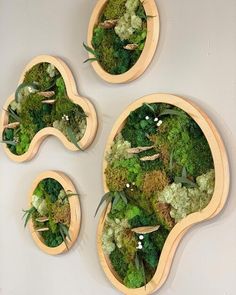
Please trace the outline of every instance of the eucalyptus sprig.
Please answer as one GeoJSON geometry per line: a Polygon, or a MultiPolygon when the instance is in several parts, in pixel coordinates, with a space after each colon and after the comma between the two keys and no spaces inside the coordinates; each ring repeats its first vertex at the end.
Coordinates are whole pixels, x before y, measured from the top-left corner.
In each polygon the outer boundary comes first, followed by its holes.
{"type": "Polygon", "coordinates": [[[181,183],[188,186],[192,187],[196,187],[196,183],[190,180],[187,176],[187,171],[185,167],[184,168],[183,166],[182,173],[181,177],[177,177],[177,176],[175,177],[174,182],[178,184],[179,183],[181,183]]]}
{"type": "Polygon", "coordinates": [[[70,238],[69,230],[67,226],[61,223],[58,223],[60,233],[66,246],[67,250],[69,249],[68,245],[67,238],[71,241],[71,236],[70,238]]]}
{"type": "Polygon", "coordinates": [[[84,61],[84,63],[89,62],[90,60],[90,62],[94,61],[98,61],[97,54],[95,50],[87,45],[83,42],[83,47],[86,48],[84,49],[95,56],[93,58],[89,58],[84,61]]]}
{"type": "Polygon", "coordinates": [[[24,226],[25,228],[26,226],[28,223],[28,222],[32,216],[33,213],[36,212],[36,208],[32,206],[30,209],[24,210],[23,211],[24,213],[22,218],[25,219],[24,226]]]}
{"type": "Polygon", "coordinates": [[[5,144],[13,146],[16,146],[17,143],[15,141],[5,140],[0,140],[1,145],[2,144],[5,144]]]}
{"type": "Polygon", "coordinates": [[[67,132],[67,134],[70,140],[79,150],[83,151],[83,150],[79,145],[77,140],[76,135],[72,129],[71,127],[67,126],[66,130],[67,132]]]}

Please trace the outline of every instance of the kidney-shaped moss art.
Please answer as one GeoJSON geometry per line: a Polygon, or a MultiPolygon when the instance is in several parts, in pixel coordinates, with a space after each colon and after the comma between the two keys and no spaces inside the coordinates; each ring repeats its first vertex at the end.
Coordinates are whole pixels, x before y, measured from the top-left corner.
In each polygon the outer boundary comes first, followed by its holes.
{"type": "Polygon", "coordinates": [[[69,250],[75,242],[79,233],[81,221],[81,215],[79,197],[74,186],[69,178],[61,172],[53,171],[46,171],[39,175],[34,181],[29,193],[29,208],[24,211],[25,225],[29,224],[31,234],[35,242],[40,249],[48,254],[55,255],[63,253],[69,250]]]}
{"type": "Polygon", "coordinates": [[[104,165],[104,187],[106,193],[103,197],[98,207],[105,201],[107,205],[100,219],[97,238],[99,259],[108,279],[124,294],[151,294],[163,284],[170,270],[172,260],[178,244],[186,231],[193,225],[216,215],[223,207],[226,200],[229,184],[229,176],[227,156],[221,139],[215,127],[206,114],[191,102],[176,96],[165,94],[154,94],[142,98],[131,104],[119,118],[112,131],[106,147],[104,165]]]}
{"type": "Polygon", "coordinates": [[[89,59],[86,61],[91,61],[94,69],[101,78],[110,83],[123,83],[131,81],[137,78],[146,70],[152,59],[156,49],[159,37],[159,17],[157,8],[154,0],[143,1],[139,0],[98,0],[91,17],[88,32],[88,46],[84,45],[89,53],[89,59]]]}
{"type": "Polygon", "coordinates": [[[78,95],[74,79],[70,70],[64,62],[58,58],[44,55],[35,58],[27,65],[21,77],[15,93],[9,97],[3,108],[0,125],[0,133],[2,138],[2,142],[5,143],[5,151],[12,160],[19,162],[30,160],[36,154],[41,143],[47,136],[52,135],[57,136],[69,150],[74,151],[80,149],[84,150],[91,144],[96,134],[97,126],[97,118],[95,110],[92,104],[85,98],[78,95]]]}

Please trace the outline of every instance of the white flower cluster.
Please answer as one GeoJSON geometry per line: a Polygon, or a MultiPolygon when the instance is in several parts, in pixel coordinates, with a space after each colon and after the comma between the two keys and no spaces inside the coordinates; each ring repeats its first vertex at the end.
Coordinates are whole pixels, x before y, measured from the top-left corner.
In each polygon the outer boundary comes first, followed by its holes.
{"type": "Polygon", "coordinates": [[[140,241],[138,241],[138,245],[137,245],[136,249],[141,250],[142,250],[143,246],[141,241],[144,239],[144,236],[143,235],[139,235],[139,239],[140,241]]]}
{"type": "Polygon", "coordinates": [[[64,114],[62,117],[62,120],[65,121],[69,121],[69,116],[64,114]]]}

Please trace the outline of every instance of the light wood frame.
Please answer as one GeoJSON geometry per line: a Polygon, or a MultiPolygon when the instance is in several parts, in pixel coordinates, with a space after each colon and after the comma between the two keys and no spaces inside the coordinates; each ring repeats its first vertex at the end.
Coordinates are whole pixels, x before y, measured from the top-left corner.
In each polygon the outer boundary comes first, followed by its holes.
{"type": "MultiPolygon", "coordinates": [[[[92,104],[87,98],[83,97],[78,94],[76,84],[72,74],[69,68],[60,58],[52,56],[46,55],[40,55],[31,60],[29,64],[25,68],[20,78],[18,85],[22,84],[26,72],[30,70],[34,65],[45,62],[53,64],[58,70],[62,76],[64,80],[66,86],[67,94],[70,100],[81,107],[87,116],[86,120],[87,124],[85,132],[79,143],[80,146],[83,150],[89,147],[92,143],[96,135],[98,123],[95,107],[92,104]]],[[[38,132],[34,137],[31,142],[29,148],[25,154],[19,155],[15,155],[8,149],[6,144],[4,144],[4,148],[5,152],[10,159],[18,163],[28,161],[32,159],[36,155],[41,144],[45,138],[51,135],[56,136],[64,145],[68,150],[74,151],[78,151],[77,147],[67,139],[65,135],[59,130],[55,128],[51,127],[46,127],[38,132]]],[[[0,136],[2,137],[5,127],[8,123],[8,112],[5,111],[13,100],[15,99],[15,94],[12,94],[7,100],[3,108],[0,120],[0,136]]]]}
{"type": "MultiPolygon", "coordinates": [[[[143,50],[139,58],[133,67],[126,72],[122,74],[116,75],[111,74],[105,71],[100,64],[96,61],[91,62],[94,69],[97,74],[104,80],[110,83],[127,83],[132,81],[136,79],[143,74],[151,62],[156,50],[159,38],[160,32],[160,24],[159,13],[156,5],[155,0],[143,0],[143,6],[148,17],[147,20],[147,35],[145,45],[143,50]]],[[[94,27],[98,24],[101,15],[108,0],[98,0],[95,6],[90,19],[88,30],[87,42],[89,47],[92,47],[92,40],[94,27]]],[[[89,52],[89,58],[95,57],[89,52]]]]}
{"type": "MultiPolygon", "coordinates": [[[[66,252],[73,246],[76,241],[79,234],[81,223],[81,210],[80,205],[79,196],[73,195],[68,198],[70,206],[71,217],[69,229],[69,233],[71,240],[67,239],[67,247],[64,241],[59,246],[55,247],[48,247],[44,242],[42,238],[40,233],[35,230],[32,219],[30,219],[28,223],[30,232],[34,241],[39,248],[44,252],[51,255],[56,255],[61,254],[66,252]]],[[[46,178],[50,178],[54,179],[60,183],[65,191],[69,191],[72,193],[76,193],[76,189],[71,181],[68,176],[61,172],[57,171],[45,171],[38,176],[34,181],[30,189],[29,194],[29,207],[31,207],[32,197],[35,190],[39,183],[46,178]]]]}
{"type": "MultiPolygon", "coordinates": [[[[185,234],[193,225],[212,218],[218,214],[223,208],[227,199],[230,179],[228,160],[224,144],[219,133],[211,120],[196,104],[189,100],[170,94],[152,94],[139,99],[127,107],[125,111],[120,116],[114,125],[107,142],[105,150],[105,156],[110,149],[116,135],[120,132],[123,127],[125,122],[131,111],[135,110],[140,107],[144,103],[167,103],[178,107],[186,112],[195,120],[202,130],[209,144],[213,157],[215,172],[215,186],[214,193],[210,202],[207,207],[200,212],[193,213],[189,215],[181,221],[177,223],[171,231],[167,239],[163,248],[155,274],[150,282],[144,287],[134,289],[130,289],[123,285],[115,271],[113,270],[108,256],[105,255],[102,249],[102,234],[106,215],[110,212],[110,205],[103,213],[99,221],[97,236],[97,243],[98,253],[101,265],[106,275],[113,285],[122,293],[128,295],[138,295],[151,294],[160,288],[166,280],[170,271],[173,259],[178,246],[182,238],[185,234]]],[[[106,184],[105,171],[107,163],[104,159],[103,166],[103,183],[105,192],[109,191],[106,184]]]]}

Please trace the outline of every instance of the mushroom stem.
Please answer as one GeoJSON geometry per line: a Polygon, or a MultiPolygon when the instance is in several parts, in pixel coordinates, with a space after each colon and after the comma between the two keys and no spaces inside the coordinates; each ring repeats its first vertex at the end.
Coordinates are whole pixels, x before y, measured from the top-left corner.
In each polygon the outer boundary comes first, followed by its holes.
{"type": "Polygon", "coordinates": [[[47,227],[43,228],[36,229],[36,232],[41,232],[48,231],[50,229],[47,227]]]}
{"type": "Polygon", "coordinates": [[[110,29],[115,27],[118,21],[117,19],[113,20],[107,20],[99,24],[100,27],[104,29],[110,29]]]}
{"type": "Polygon", "coordinates": [[[45,104],[54,104],[56,100],[54,99],[50,99],[52,100],[43,100],[42,103],[45,104]]]}
{"type": "Polygon", "coordinates": [[[10,123],[4,126],[4,130],[5,129],[9,128],[7,129],[13,129],[17,128],[20,124],[20,122],[12,122],[14,123],[10,123]]]}
{"type": "Polygon", "coordinates": [[[140,161],[153,161],[159,158],[160,156],[160,154],[155,154],[151,156],[147,156],[140,158],[140,161]]]}
{"type": "Polygon", "coordinates": [[[42,92],[38,92],[39,95],[44,97],[47,98],[51,98],[54,94],[55,96],[55,92],[53,91],[44,91],[42,92]]]}
{"type": "Polygon", "coordinates": [[[136,44],[128,44],[123,47],[123,48],[127,50],[133,51],[137,49],[138,47],[138,45],[136,44]]]}
{"type": "Polygon", "coordinates": [[[131,148],[127,149],[127,152],[130,154],[135,154],[148,150],[152,149],[154,146],[149,146],[145,147],[139,147],[131,148]]]}
{"type": "Polygon", "coordinates": [[[139,227],[131,229],[131,231],[136,233],[137,234],[146,234],[151,233],[157,231],[160,227],[160,225],[156,225],[158,226],[149,226],[139,227]]]}

